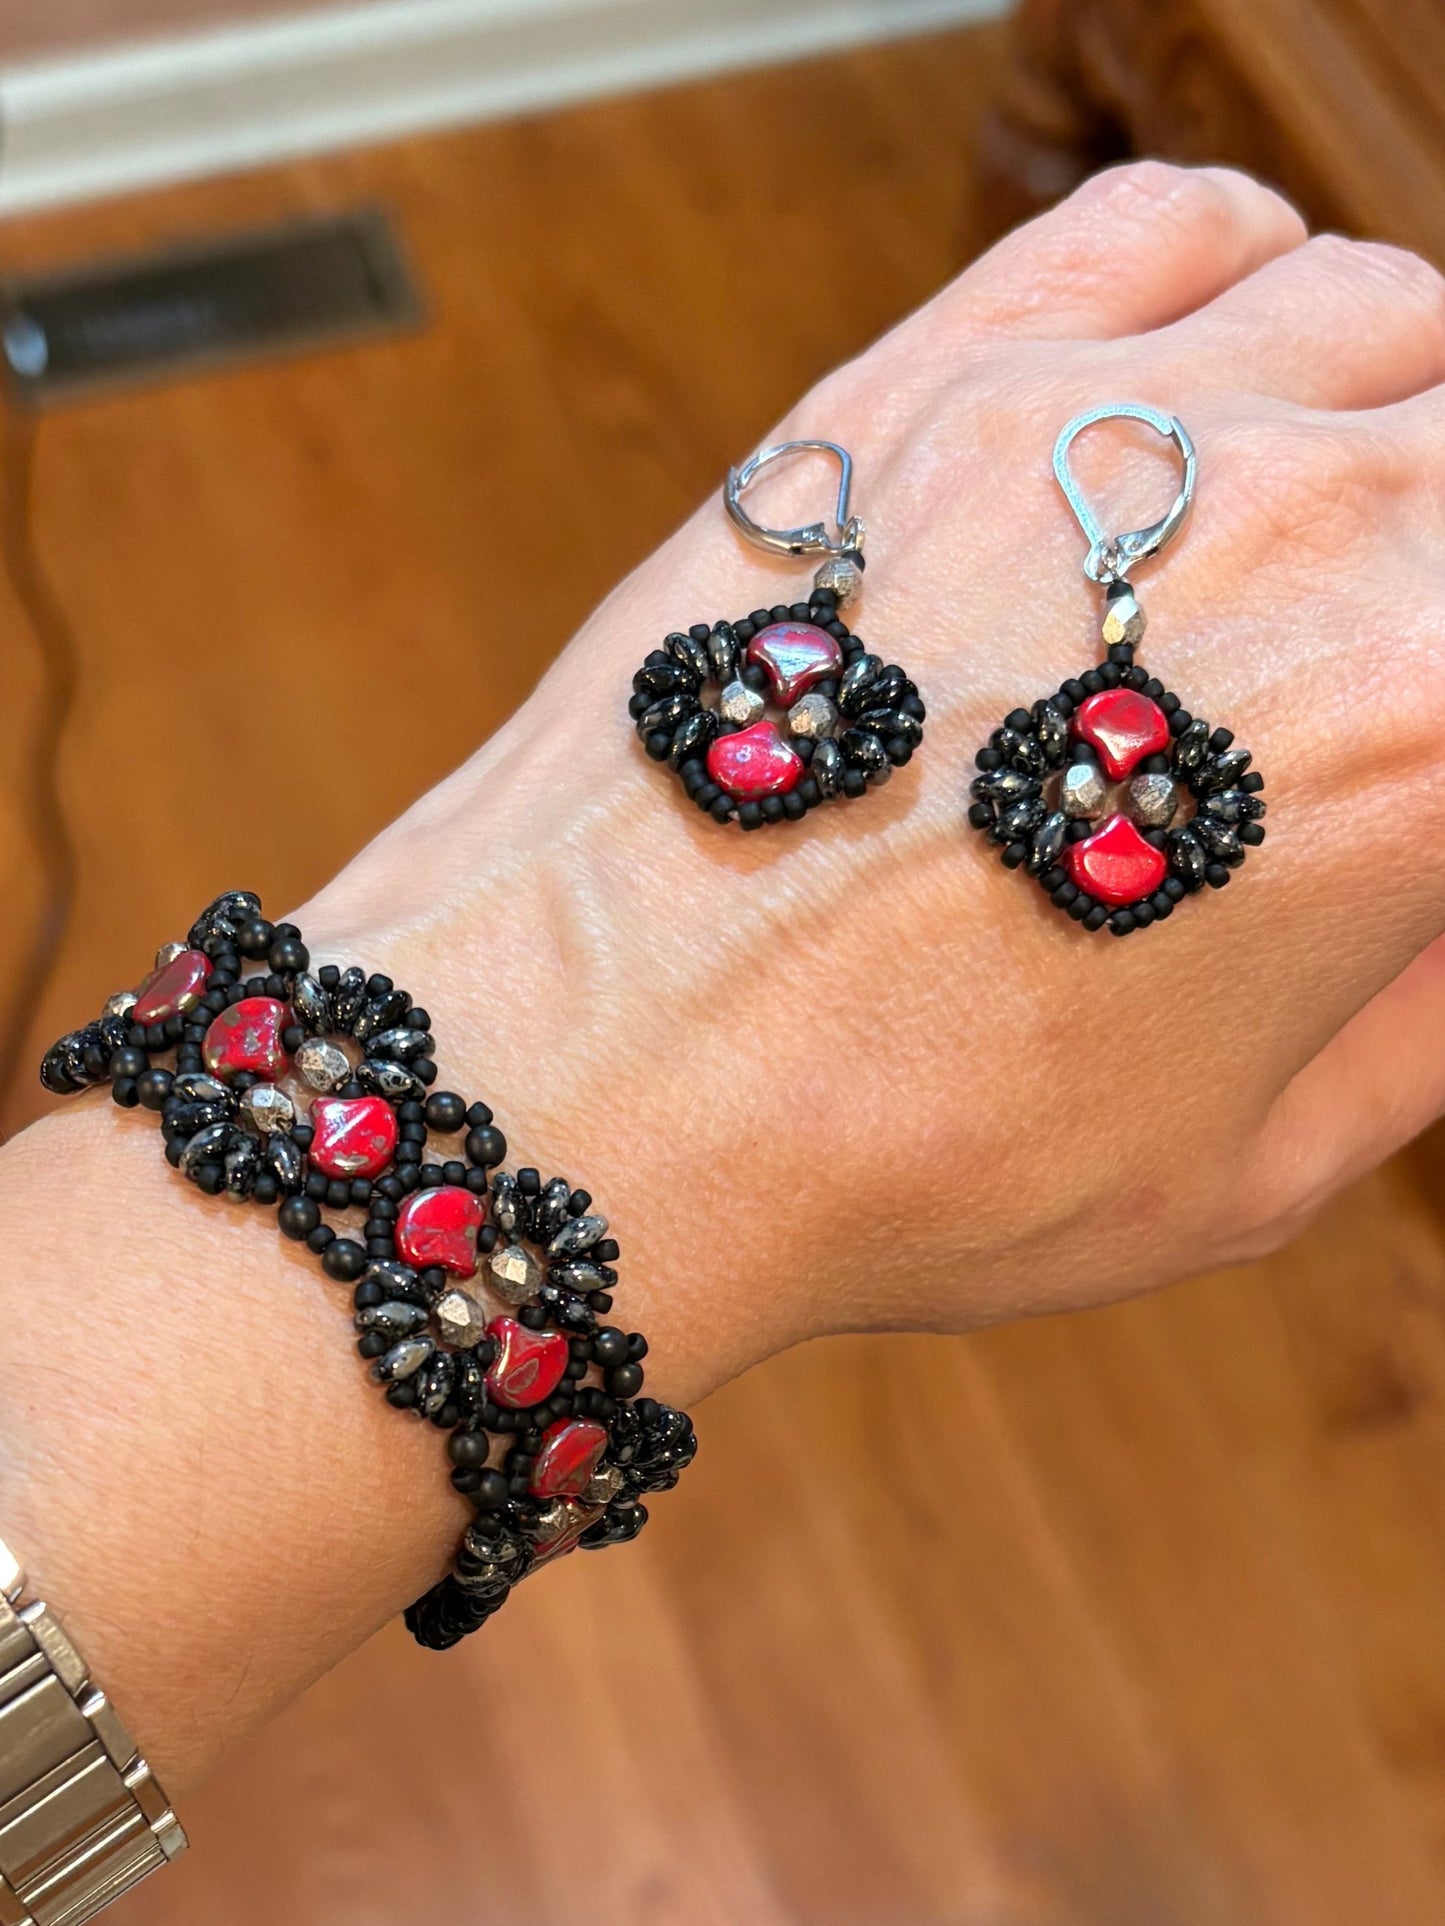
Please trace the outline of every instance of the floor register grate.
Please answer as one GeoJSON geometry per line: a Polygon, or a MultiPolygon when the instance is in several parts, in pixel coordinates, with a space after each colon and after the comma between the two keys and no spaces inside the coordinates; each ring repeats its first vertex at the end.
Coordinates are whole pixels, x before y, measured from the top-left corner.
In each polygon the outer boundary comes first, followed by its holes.
{"type": "Polygon", "coordinates": [[[413,328],[423,319],[421,302],[386,213],[367,208],[267,229],[231,234],[142,256],[95,262],[42,275],[0,278],[0,349],[12,394],[32,404],[48,404],[120,385],[153,382],[413,328]]]}

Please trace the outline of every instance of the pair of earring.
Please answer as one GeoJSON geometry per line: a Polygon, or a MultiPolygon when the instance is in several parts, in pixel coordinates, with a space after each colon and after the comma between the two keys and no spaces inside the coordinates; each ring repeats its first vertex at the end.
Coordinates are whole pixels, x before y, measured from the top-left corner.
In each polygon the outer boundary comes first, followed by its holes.
{"type": "MultiPolygon", "coordinates": [[[[1123,935],[1167,918],[1188,895],[1225,885],[1264,835],[1263,780],[1228,729],[1210,727],[1135,659],[1146,621],[1129,575],[1174,539],[1191,510],[1197,475],[1197,455],[1182,422],[1149,407],[1117,403],[1079,415],[1062,429],[1052,454],[1055,478],[1089,542],[1083,573],[1103,592],[1103,660],[1032,704],[1012,711],[976,755],[967,821],[999,850],[1003,864],[1037,881],[1050,902],[1087,930],[1123,935]],[[1183,467],[1178,493],[1163,517],[1145,528],[1107,535],[1071,471],[1074,439],[1095,424],[1120,418],[1143,423],[1171,444],[1183,467]]],[[[676,769],[688,797],[715,820],[749,829],[802,817],[824,802],[855,800],[909,762],[922,742],[926,705],[906,671],[869,649],[841,618],[862,587],[864,527],[851,508],[853,465],[845,448],[811,439],[766,448],[729,473],[723,496],[728,515],[747,538],[772,554],[824,556],[807,599],[671,633],[635,675],[629,711],[649,756],[676,769]],[[785,530],[761,526],[743,506],[743,494],[770,463],[806,451],[835,458],[840,476],[834,519],[785,530]]]]}

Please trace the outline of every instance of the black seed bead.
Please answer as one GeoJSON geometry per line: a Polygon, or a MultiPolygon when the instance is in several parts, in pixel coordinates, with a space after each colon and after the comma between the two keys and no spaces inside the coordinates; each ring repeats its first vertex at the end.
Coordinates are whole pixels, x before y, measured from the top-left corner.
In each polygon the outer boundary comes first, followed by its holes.
{"type": "Polygon", "coordinates": [[[391,1347],[388,1337],[377,1331],[368,1331],[357,1342],[357,1348],[361,1357],[369,1360],[379,1358],[391,1347]]]}
{"type": "Polygon", "coordinates": [[[611,1295],[605,1291],[599,1290],[594,1290],[587,1295],[587,1302],[590,1308],[599,1315],[606,1315],[611,1311],[613,1302],[611,1295]]]}
{"type": "Polygon", "coordinates": [[[318,1225],[305,1240],[308,1248],[314,1255],[321,1256],[327,1251],[336,1239],[336,1233],[325,1223],[318,1225]]]}
{"type": "Polygon", "coordinates": [[[1087,694],[1094,694],[1100,692],[1105,686],[1102,676],[1097,670],[1089,670],[1079,680],[1083,691],[1087,694]]]}
{"type": "Polygon", "coordinates": [[[762,799],[760,806],[765,823],[774,823],[783,819],[785,813],[782,799],[777,796],[770,796],[762,799]]]}
{"type": "MultiPolygon", "coordinates": [[[[1193,721],[1192,715],[1181,708],[1176,708],[1169,716],[1169,728],[1171,736],[1176,738],[1183,735],[1193,721]]],[[[1167,711],[1167,698],[1161,700],[1159,707],[1167,711]]]]}
{"type": "Polygon", "coordinates": [[[139,1103],[147,1109],[159,1112],[169,1098],[173,1081],[172,1073],[162,1068],[149,1068],[137,1080],[137,1095],[139,1103]]]}
{"type": "Polygon", "coordinates": [[[284,937],[273,942],[267,959],[273,972],[279,975],[292,975],[307,970],[310,960],[309,952],[304,944],[294,937],[284,937]]]}
{"type": "Polygon", "coordinates": [[[266,957],[275,939],[275,927],[266,919],[258,917],[249,920],[240,927],[236,936],[237,947],[241,955],[251,959],[266,957]]]}
{"type": "Polygon", "coordinates": [[[417,1396],[417,1386],[409,1379],[387,1385],[385,1393],[388,1402],[398,1409],[409,1409],[415,1407],[417,1396]]]}
{"type": "Polygon", "coordinates": [[[304,1240],[320,1223],[320,1213],[315,1202],[304,1196],[287,1198],[277,1211],[278,1225],[283,1234],[296,1241],[304,1240]]]}
{"type": "Polygon", "coordinates": [[[1022,842],[1014,842],[1005,847],[1001,854],[1001,860],[1004,866],[1013,869],[1020,868],[1026,861],[1028,854],[1028,846],[1022,842]]]}
{"type": "Polygon", "coordinates": [[[318,979],[324,989],[329,990],[335,989],[339,983],[341,973],[339,967],[333,964],[329,964],[321,967],[318,973],[318,979]]]}
{"type": "Polygon", "coordinates": [[[115,1050],[109,1060],[109,1075],[114,1079],[125,1078],[133,1081],[145,1074],[148,1068],[148,1058],[142,1050],[128,1046],[115,1050]]]}
{"type": "Polygon", "coordinates": [[[494,1120],[494,1112],[485,1102],[475,1101],[467,1109],[465,1119],[468,1126],[477,1127],[491,1124],[494,1120]]]}
{"type": "Polygon", "coordinates": [[[256,1176],[252,1191],[252,1197],[258,1204],[270,1206],[276,1203],[280,1195],[280,1187],[273,1173],[264,1171],[256,1176]]]}
{"type": "Polygon", "coordinates": [[[330,1208],[338,1210],[347,1208],[350,1203],[350,1185],[347,1179],[336,1178],[328,1180],[325,1195],[325,1201],[330,1208]]]}
{"type": "Polygon", "coordinates": [[[492,1445],[485,1433],[477,1431],[457,1432],[449,1437],[447,1448],[453,1464],[459,1467],[478,1468],[485,1466],[492,1445]]]}
{"type": "Polygon", "coordinates": [[[759,829],[763,824],[763,816],[760,804],[750,801],[740,804],[737,810],[737,819],[742,830],[750,832],[759,829]]]}
{"type": "Polygon", "coordinates": [[[1069,879],[1060,884],[1051,892],[1053,901],[1061,908],[1067,908],[1075,901],[1079,894],[1078,886],[1069,879]]]}
{"type": "Polygon", "coordinates": [[[522,1167],[517,1173],[517,1184],[519,1192],[524,1196],[530,1198],[540,1195],[542,1185],[539,1171],[532,1167],[522,1167]]]}
{"type": "Polygon", "coordinates": [[[1214,730],[1209,739],[1209,746],[1212,753],[1218,755],[1229,749],[1235,740],[1234,733],[1226,727],[1219,727],[1214,730]]]}
{"type": "Polygon", "coordinates": [[[120,1077],[113,1080],[111,1086],[111,1099],[117,1106],[125,1108],[136,1108],[139,1102],[136,1079],[129,1077],[120,1077]]]}
{"type": "Polygon", "coordinates": [[[264,994],[275,999],[284,999],[287,994],[287,986],[283,977],[278,973],[273,973],[264,979],[264,994]]]}
{"type": "Polygon", "coordinates": [[[1124,669],[1123,680],[1124,686],[1136,691],[1142,691],[1149,678],[1142,667],[1135,665],[1124,669]]]}
{"type": "Polygon", "coordinates": [[[867,778],[862,769],[850,768],[843,773],[842,790],[845,796],[855,799],[862,796],[866,792],[867,778]]]}
{"type": "Polygon", "coordinates": [[[1256,794],[1263,790],[1265,785],[1263,776],[1257,771],[1251,771],[1240,778],[1236,786],[1245,793],[1256,794]]]}
{"type": "Polygon", "coordinates": [[[1090,931],[1096,931],[1103,927],[1109,918],[1109,912],[1106,906],[1102,904],[1095,904],[1081,919],[1083,928],[1090,931]]]}
{"type": "Polygon", "coordinates": [[[1230,871],[1223,864],[1211,863],[1205,869],[1205,881],[1210,887],[1218,889],[1227,885],[1231,879],[1230,871]]]}
{"type": "Polygon", "coordinates": [[[1131,905],[1131,912],[1138,927],[1143,928],[1148,927],[1155,919],[1155,911],[1151,902],[1144,900],[1131,905]]]}
{"type": "Polygon", "coordinates": [[[299,1025],[291,1025],[283,1029],[281,1036],[282,1047],[288,1055],[294,1055],[305,1040],[305,1032],[299,1025]]]}
{"type": "Polygon", "coordinates": [[[628,1346],[626,1333],[615,1327],[603,1327],[592,1336],[590,1348],[593,1359],[605,1369],[612,1369],[628,1361],[628,1346]]]}
{"type": "Polygon", "coordinates": [[[545,1329],[548,1323],[548,1315],[545,1309],[539,1305],[529,1304],[521,1307],[516,1314],[518,1322],[531,1329],[545,1329]]]}
{"type": "Polygon", "coordinates": [[[501,1131],[491,1124],[470,1129],[464,1143],[467,1158],[475,1165],[485,1168],[492,1168],[504,1162],[506,1155],[506,1139],[501,1131]]]}
{"type": "Polygon", "coordinates": [[[421,1166],[418,1177],[419,1186],[423,1189],[428,1189],[441,1187],[444,1181],[441,1165],[429,1163],[421,1166]]]}
{"type": "Polygon", "coordinates": [[[327,1275],[338,1281],[352,1282],[361,1276],[367,1265],[367,1252],[361,1244],[349,1238],[337,1237],[330,1243],[323,1258],[323,1268],[327,1275]]]}
{"type": "Polygon", "coordinates": [[[465,1184],[467,1173],[467,1166],[458,1160],[449,1160],[443,1164],[443,1176],[445,1184],[455,1187],[459,1187],[465,1184]]]}
{"type": "Polygon", "coordinates": [[[457,1467],[452,1470],[450,1477],[453,1487],[461,1493],[473,1493],[480,1486],[481,1478],[479,1471],[457,1467]]]}
{"type": "Polygon", "coordinates": [[[1162,886],[1162,891],[1176,903],[1181,902],[1188,892],[1185,885],[1176,877],[1169,877],[1162,886]]]}
{"type": "Polygon", "coordinates": [[[606,1265],[616,1262],[620,1255],[620,1249],[615,1239],[607,1238],[598,1242],[592,1249],[589,1255],[595,1262],[606,1265]]]}
{"type": "Polygon", "coordinates": [[[995,814],[991,806],[983,802],[975,802],[968,808],[968,820],[971,826],[979,830],[988,830],[995,822],[995,814]]]}
{"type": "Polygon", "coordinates": [[[1250,821],[1241,825],[1237,832],[1238,839],[1242,843],[1256,847],[1264,842],[1266,835],[1265,827],[1257,822],[1250,821]]]}
{"type": "Polygon", "coordinates": [[[1117,936],[1123,936],[1133,931],[1136,926],[1136,920],[1131,910],[1123,907],[1112,912],[1108,920],[1111,933],[1117,936]]]}
{"type": "Polygon", "coordinates": [[[465,1179],[465,1187],[474,1194],[485,1195],[489,1188],[489,1179],[486,1169],[474,1167],[468,1170],[465,1179]]]}

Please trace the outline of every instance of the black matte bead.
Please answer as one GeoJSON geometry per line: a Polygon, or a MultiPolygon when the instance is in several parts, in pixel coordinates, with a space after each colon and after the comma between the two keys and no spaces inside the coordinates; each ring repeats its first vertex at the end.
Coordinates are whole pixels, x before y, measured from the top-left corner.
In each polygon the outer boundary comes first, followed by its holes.
{"type": "Polygon", "coordinates": [[[315,1202],[306,1196],[289,1197],[277,1212],[278,1225],[283,1234],[297,1241],[304,1240],[320,1222],[320,1212],[315,1202]]]}

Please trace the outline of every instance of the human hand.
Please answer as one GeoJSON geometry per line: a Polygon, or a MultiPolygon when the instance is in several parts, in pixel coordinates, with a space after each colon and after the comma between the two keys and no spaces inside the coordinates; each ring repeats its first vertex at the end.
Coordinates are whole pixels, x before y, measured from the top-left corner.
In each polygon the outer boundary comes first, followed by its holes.
{"type": "MultiPolygon", "coordinates": [[[[623,713],[631,671],[668,630],[799,595],[806,576],[742,547],[714,500],[614,594],[510,725],[349,868],[305,915],[349,949],[378,946],[446,1017],[442,1040],[537,1162],[561,1160],[608,1203],[659,1342],[657,1361],[690,1394],[796,1338],[847,1327],[964,1326],[1026,1311],[1087,1304],[1264,1249],[1288,1235],[1333,1189],[1414,1134],[1445,1101],[1445,1053],[1434,1040],[1445,885],[1439,659],[1445,303],[1436,271],[1397,250],[1305,235],[1286,203],[1242,176],[1145,164],[1105,174],[994,250],[912,318],[801,402],[780,433],[837,438],[852,449],[871,540],[867,588],[849,621],[914,676],[929,704],[928,740],[912,765],[866,802],[751,838],[708,822],[642,754],[623,713]],[[1270,779],[1269,841],[1237,885],[1126,944],[1084,935],[999,867],[964,826],[973,753],[1002,715],[1099,659],[1097,595],[1080,574],[1083,543],[1049,472],[1055,433],[1077,411],[1125,398],[1181,416],[1200,449],[1200,495],[1185,538],[1137,578],[1152,624],[1141,658],[1198,711],[1235,729],[1270,779]]],[[[1175,491],[1171,457],[1122,430],[1096,432],[1076,454],[1123,526],[1151,519],[1175,491]]],[[[815,471],[772,483],[778,523],[816,515],[829,479],[815,471]]]]}

